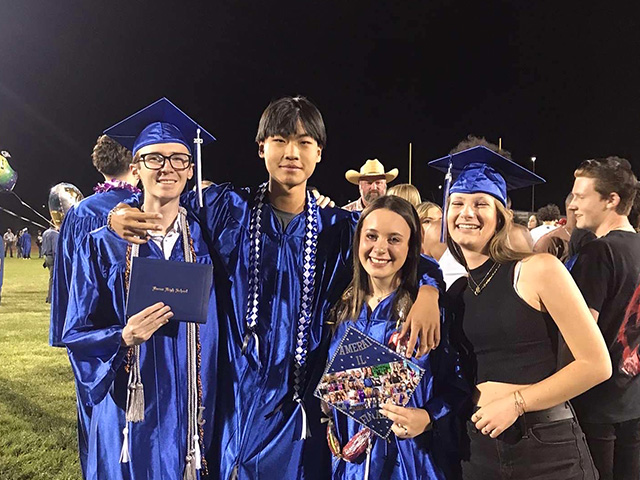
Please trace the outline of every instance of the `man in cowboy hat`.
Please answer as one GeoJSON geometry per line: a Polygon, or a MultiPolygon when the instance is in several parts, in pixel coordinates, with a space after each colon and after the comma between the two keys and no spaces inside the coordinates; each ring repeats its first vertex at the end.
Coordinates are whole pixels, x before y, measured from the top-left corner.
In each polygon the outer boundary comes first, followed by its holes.
{"type": "Polygon", "coordinates": [[[354,170],[348,170],[345,174],[345,178],[351,183],[359,186],[360,197],[355,201],[344,206],[341,208],[351,211],[362,211],[372,202],[378,198],[386,194],[387,187],[387,183],[392,181],[398,176],[398,169],[395,168],[386,173],[384,167],[378,159],[368,159],[358,172],[354,170]]]}

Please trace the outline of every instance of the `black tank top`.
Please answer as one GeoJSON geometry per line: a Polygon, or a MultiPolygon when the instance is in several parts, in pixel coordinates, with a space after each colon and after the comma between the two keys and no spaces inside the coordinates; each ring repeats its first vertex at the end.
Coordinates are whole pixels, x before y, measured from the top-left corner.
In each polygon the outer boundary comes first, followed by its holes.
{"type": "MultiPolygon", "coordinates": [[[[554,373],[556,368],[558,330],[555,323],[549,314],[538,311],[524,301],[516,292],[513,285],[515,261],[502,264],[479,295],[475,295],[469,285],[463,292],[464,310],[462,325],[463,333],[471,350],[471,361],[475,360],[475,376],[476,384],[489,381],[518,384],[529,384],[538,382],[554,373]]],[[[471,272],[472,277],[479,285],[495,263],[489,260],[471,272]]]]}

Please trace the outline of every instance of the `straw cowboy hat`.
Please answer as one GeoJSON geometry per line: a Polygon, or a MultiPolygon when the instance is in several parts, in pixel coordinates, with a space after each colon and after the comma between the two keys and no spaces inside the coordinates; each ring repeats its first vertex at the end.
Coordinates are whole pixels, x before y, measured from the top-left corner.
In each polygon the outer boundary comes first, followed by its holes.
{"type": "Polygon", "coordinates": [[[397,176],[399,172],[397,168],[395,168],[385,173],[384,167],[378,159],[368,159],[360,169],[360,173],[354,170],[348,170],[345,174],[346,180],[353,184],[357,185],[359,181],[368,177],[375,177],[384,176],[387,183],[393,181],[397,176]]]}

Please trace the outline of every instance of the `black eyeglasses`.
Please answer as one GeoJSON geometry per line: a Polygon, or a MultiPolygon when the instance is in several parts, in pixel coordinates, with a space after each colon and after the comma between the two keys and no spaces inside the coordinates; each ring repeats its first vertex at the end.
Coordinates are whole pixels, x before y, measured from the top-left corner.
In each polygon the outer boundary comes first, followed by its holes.
{"type": "Polygon", "coordinates": [[[159,170],[163,168],[167,160],[175,171],[182,171],[188,169],[192,162],[192,155],[181,153],[174,153],[169,156],[165,156],[159,153],[152,152],[150,153],[140,155],[140,159],[147,168],[151,170],[159,170]]]}

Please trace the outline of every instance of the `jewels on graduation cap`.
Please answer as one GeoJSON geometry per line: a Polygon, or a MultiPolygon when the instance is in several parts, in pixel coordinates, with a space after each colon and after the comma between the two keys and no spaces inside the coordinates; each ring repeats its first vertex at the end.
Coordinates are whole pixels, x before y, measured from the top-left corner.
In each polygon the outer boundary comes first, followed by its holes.
{"type": "Polygon", "coordinates": [[[507,191],[546,182],[543,178],[492,150],[482,145],[478,145],[469,149],[454,153],[430,162],[429,165],[445,173],[450,169],[454,180],[448,193],[486,193],[493,196],[506,205],[507,191]]]}

